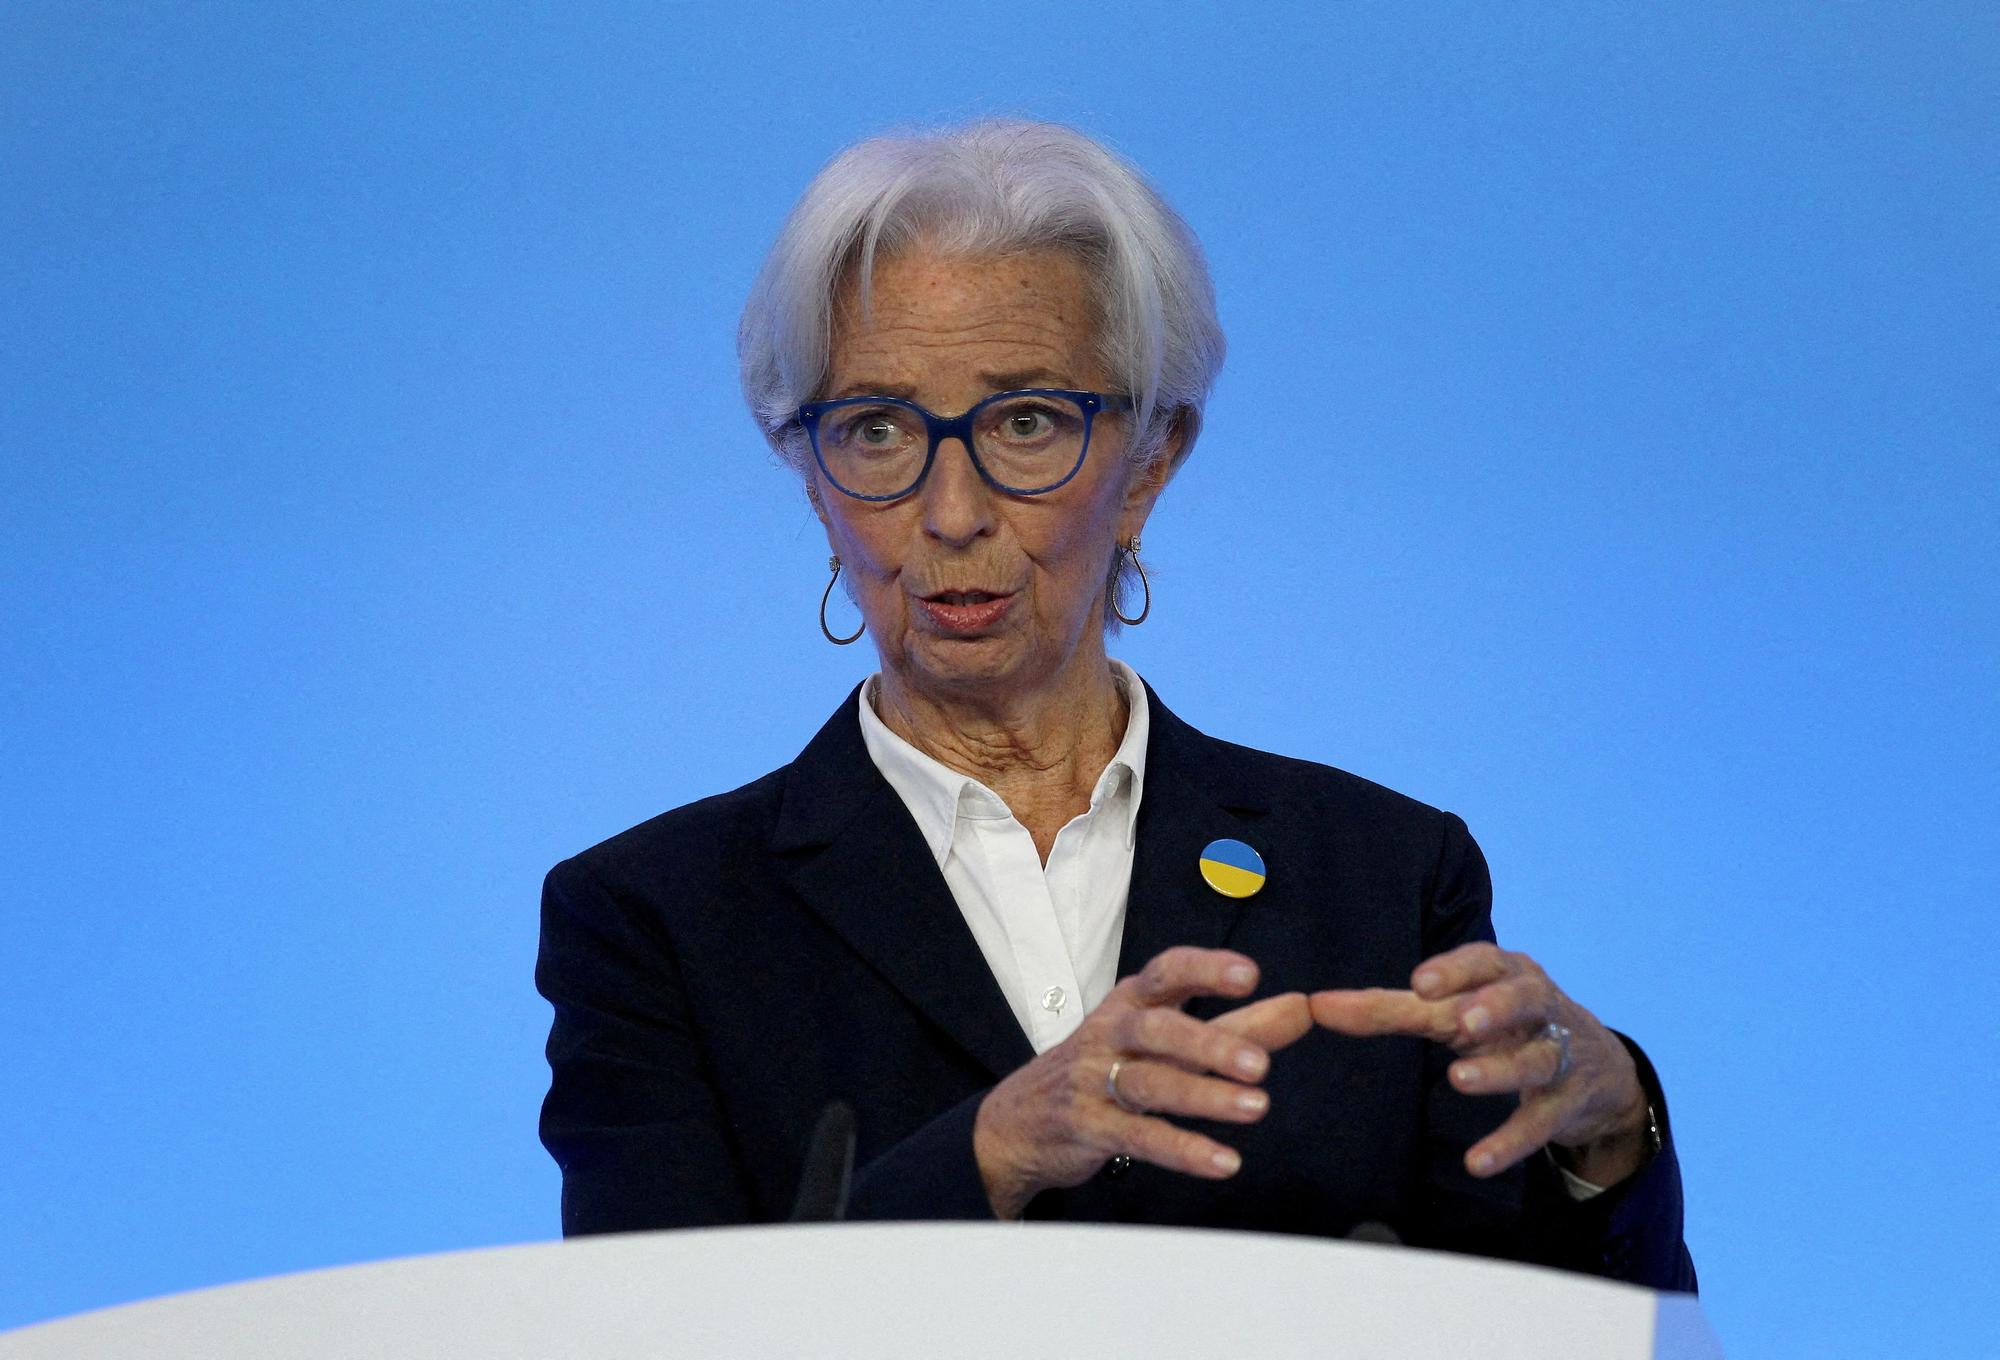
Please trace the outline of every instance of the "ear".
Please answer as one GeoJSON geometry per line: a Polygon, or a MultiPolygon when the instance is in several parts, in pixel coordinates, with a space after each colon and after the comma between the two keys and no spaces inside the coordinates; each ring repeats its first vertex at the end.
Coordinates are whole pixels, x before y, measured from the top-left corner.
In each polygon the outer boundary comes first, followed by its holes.
{"type": "Polygon", "coordinates": [[[815,517],[821,525],[829,553],[836,556],[843,555],[843,547],[837,539],[834,521],[827,507],[826,492],[820,484],[817,470],[808,472],[803,481],[803,487],[807,501],[815,517]]]}
{"type": "Polygon", "coordinates": [[[1167,434],[1149,462],[1131,473],[1128,481],[1120,526],[1121,543],[1139,534],[1172,474],[1188,432],[1183,413],[1177,413],[1171,423],[1167,434]]]}
{"type": "Polygon", "coordinates": [[[1119,541],[1123,543],[1140,534],[1170,475],[1170,460],[1162,453],[1144,466],[1134,470],[1129,478],[1119,523],[1119,541]]]}
{"type": "Polygon", "coordinates": [[[830,533],[831,526],[818,483],[816,470],[809,470],[803,479],[803,486],[806,498],[815,516],[830,533]]]}

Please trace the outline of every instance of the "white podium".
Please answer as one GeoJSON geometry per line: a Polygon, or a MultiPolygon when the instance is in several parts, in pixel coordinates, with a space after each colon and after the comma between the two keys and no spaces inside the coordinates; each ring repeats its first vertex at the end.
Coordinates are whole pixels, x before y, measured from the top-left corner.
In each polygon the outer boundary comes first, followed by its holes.
{"type": "Polygon", "coordinates": [[[1467,1360],[1715,1360],[1722,1354],[1694,1299],[1552,1271],[1433,1252],[1275,1235],[1069,1225],[845,1224],[646,1233],[427,1256],[298,1274],[169,1296],[0,1334],[0,1360],[306,1360],[403,1357],[426,1360],[659,1360],[663,1357],[855,1357],[859,1360],[953,1357],[1166,1357],[1467,1360]]]}

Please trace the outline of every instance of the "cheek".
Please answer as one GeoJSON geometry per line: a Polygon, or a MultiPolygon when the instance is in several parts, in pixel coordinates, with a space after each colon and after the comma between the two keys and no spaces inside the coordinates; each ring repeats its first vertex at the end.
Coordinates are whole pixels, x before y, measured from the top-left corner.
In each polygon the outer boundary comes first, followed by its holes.
{"type": "MultiPolygon", "coordinates": [[[[1085,503],[1072,519],[1073,531],[1079,549],[1093,555],[1105,555],[1110,552],[1117,534],[1125,499],[1125,481],[1122,475],[1105,478],[1103,483],[1092,487],[1085,503]]],[[[1116,471],[1122,474],[1122,463],[1116,471]]]]}
{"type": "Polygon", "coordinates": [[[898,535],[888,515],[858,507],[853,509],[844,506],[827,517],[828,535],[832,550],[840,556],[844,571],[852,572],[857,579],[882,574],[895,559],[898,535]]]}
{"type": "Polygon", "coordinates": [[[829,536],[842,565],[842,586],[872,621],[871,626],[879,635],[898,631],[905,608],[902,578],[909,564],[911,535],[901,516],[892,511],[840,516],[831,522],[829,536]]]}
{"type": "Polygon", "coordinates": [[[844,572],[848,575],[853,589],[864,594],[879,591],[894,576],[896,565],[895,560],[881,551],[881,545],[862,535],[850,539],[847,545],[839,550],[844,572]]]}
{"type": "Polygon", "coordinates": [[[1095,595],[1102,589],[1105,575],[1109,569],[1122,497],[1110,491],[1101,491],[1073,507],[1069,513],[1049,517],[1050,523],[1040,526],[1041,540],[1037,555],[1050,575],[1060,582],[1059,594],[1065,599],[1095,595]]]}

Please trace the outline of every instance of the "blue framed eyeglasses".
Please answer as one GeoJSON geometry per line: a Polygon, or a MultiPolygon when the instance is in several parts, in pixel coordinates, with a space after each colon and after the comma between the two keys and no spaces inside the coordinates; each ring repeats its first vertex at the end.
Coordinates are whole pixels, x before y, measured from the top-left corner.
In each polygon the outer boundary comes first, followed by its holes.
{"type": "Polygon", "coordinates": [[[1007,391],[986,398],[955,418],[940,417],[914,402],[887,396],[857,396],[801,405],[794,415],[808,434],[819,467],[835,488],[855,499],[874,502],[894,501],[915,491],[929,473],[941,441],[954,437],[964,444],[979,475],[993,488],[1009,495],[1038,495],[1058,489],[1072,479],[1083,466],[1098,413],[1133,409],[1129,397],[1063,389],[1032,388],[1007,391]]]}

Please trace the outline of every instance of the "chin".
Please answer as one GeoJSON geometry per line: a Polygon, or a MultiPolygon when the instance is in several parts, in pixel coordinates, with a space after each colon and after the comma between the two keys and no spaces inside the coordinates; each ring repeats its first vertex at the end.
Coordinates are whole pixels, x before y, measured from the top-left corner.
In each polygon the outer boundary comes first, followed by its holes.
{"type": "Polygon", "coordinates": [[[951,689],[977,689],[1012,683],[1032,670],[1032,658],[1010,639],[999,635],[964,639],[940,637],[920,634],[905,653],[906,671],[913,685],[936,686],[951,689]]]}

